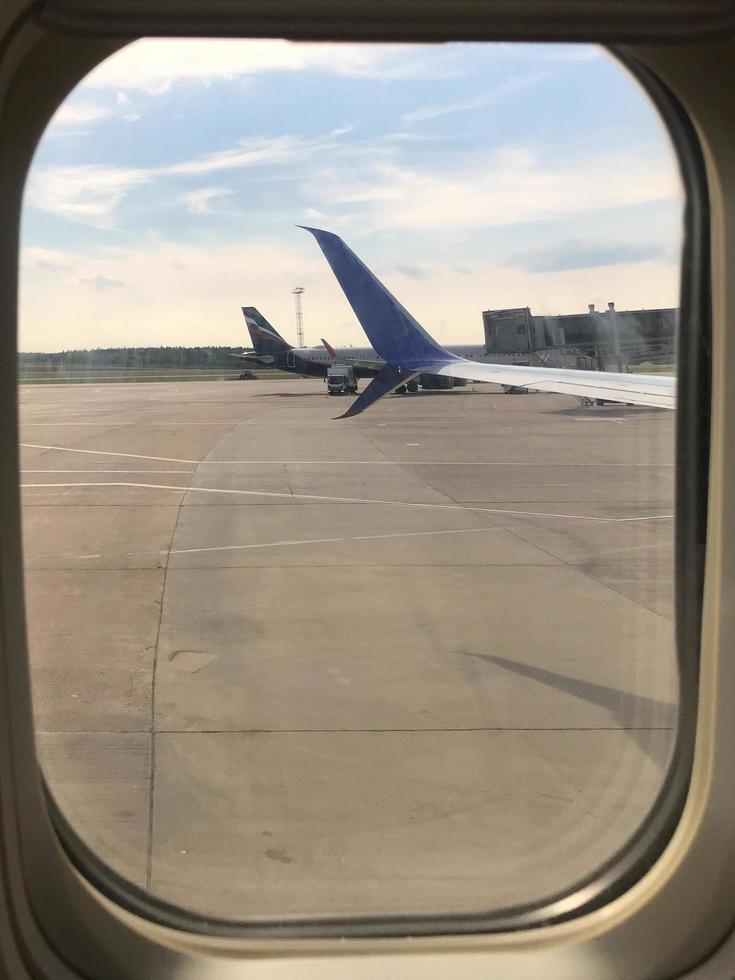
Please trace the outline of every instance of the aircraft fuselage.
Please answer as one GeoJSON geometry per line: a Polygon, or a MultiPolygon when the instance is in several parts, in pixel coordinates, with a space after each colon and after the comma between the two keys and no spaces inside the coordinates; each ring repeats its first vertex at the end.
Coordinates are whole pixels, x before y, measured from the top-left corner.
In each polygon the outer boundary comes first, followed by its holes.
{"type": "MultiPolygon", "coordinates": [[[[355,376],[359,378],[373,378],[383,365],[383,361],[372,348],[335,348],[336,357],[332,356],[323,346],[317,347],[295,348],[267,354],[249,353],[242,359],[283,371],[308,376],[325,377],[329,366],[336,364],[353,364],[355,376]],[[375,361],[375,367],[367,366],[358,362],[375,361]]],[[[483,345],[459,345],[448,348],[453,354],[474,360],[484,360],[486,356],[483,345]]]]}

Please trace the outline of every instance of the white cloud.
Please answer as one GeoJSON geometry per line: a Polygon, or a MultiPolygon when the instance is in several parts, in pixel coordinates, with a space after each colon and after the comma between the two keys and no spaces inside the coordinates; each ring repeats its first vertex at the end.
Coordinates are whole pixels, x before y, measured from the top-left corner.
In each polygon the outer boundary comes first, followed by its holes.
{"type": "Polygon", "coordinates": [[[34,246],[26,246],[22,251],[22,259],[24,270],[28,273],[42,273],[51,271],[57,273],[62,270],[66,270],[73,263],[73,256],[66,252],[60,250],[34,246]]]}
{"type": "Polygon", "coordinates": [[[180,195],[179,199],[186,207],[188,211],[194,214],[208,214],[212,212],[211,203],[223,197],[231,195],[233,191],[225,188],[209,187],[204,187],[187,192],[180,195]]]}
{"type": "MultiPolygon", "coordinates": [[[[33,170],[28,183],[27,202],[37,209],[75,221],[110,228],[114,211],[130,190],[160,179],[182,176],[201,176],[252,167],[313,163],[302,180],[302,191],[316,217],[339,218],[344,228],[344,206],[357,206],[361,222],[370,227],[456,229],[540,220],[552,217],[681,197],[681,191],[674,168],[665,156],[615,152],[581,156],[579,160],[563,167],[547,165],[528,149],[511,147],[473,154],[448,170],[421,171],[396,165],[389,152],[362,154],[358,144],[340,144],[331,132],[312,141],[289,135],[271,138],[255,137],[242,140],[236,146],[174,163],[148,168],[128,168],[92,165],[47,167],[33,170]],[[354,156],[357,164],[350,170],[333,163],[336,154],[354,156]],[[322,164],[328,150],[332,163],[322,164]]],[[[227,192],[206,186],[177,197],[192,213],[206,213],[214,200],[227,192]]]]}
{"type": "Polygon", "coordinates": [[[105,167],[84,165],[47,167],[32,170],[26,188],[26,202],[37,209],[69,219],[95,225],[107,226],[109,215],[128,191],[135,186],[139,186],[149,180],[149,173],[143,169],[105,167]]]}
{"type": "MultiPolygon", "coordinates": [[[[295,230],[286,242],[249,240],[237,244],[197,246],[147,240],[130,249],[100,248],[92,255],[46,249],[23,249],[21,257],[21,350],[46,350],[74,347],[219,344],[248,345],[239,307],[254,304],[291,340],[295,335],[292,284],[305,284],[304,309],[307,343],[327,334],[332,344],[364,344],[364,337],[338,285],[311,237],[295,230]],[[103,283],[118,280],[130,288],[114,288],[114,303],[103,283]]],[[[398,270],[403,250],[388,253],[381,245],[347,240],[419,321],[444,342],[482,342],[481,309],[530,305],[534,313],[583,312],[591,301],[603,307],[612,298],[619,308],[669,306],[677,304],[678,264],[673,261],[651,261],[559,272],[532,272],[477,260],[470,271],[438,258],[427,264],[414,248],[409,259],[420,269],[398,270]]]]}
{"type": "Polygon", "coordinates": [[[286,163],[308,146],[301,138],[287,135],[272,138],[256,137],[241,139],[236,147],[204,154],[193,159],[159,167],[150,172],[167,175],[186,175],[210,173],[218,171],[267,164],[286,163]]]}
{"type": "Polygon", "coordinates": [[[516,252],[508,257],[506,264],[519,267],[532,272],[548,272],[599,267],[664,258],[676,258],[675,243],[652,240],[617,240],[611,236],[605,236],[598,239],[582,239],[564,238],[516,252]]]}
{"type": "Polygon", "coordinates": [[[487,43],[407,44],[296,42],[279,39],[143,39],[129,45],[109,58],[88,75],[84,84],[91,87],[142,91],[152,94],[166,93],[175,83],[190,81],[204,83],[250,77],[266,72],[321,71],[336,75],[385,79],[443,79],[467,75],[483,69],[489,49],[495,60],[502,59],[509,66],[515,61],[547,62],[584,60],[601,57],[601,50],[589,45],[543,45],[487,43]],[[476,58],[467,58],[468,49],[476,52],[476,58]]]}
{"type": "Polygon", "coordinates": [[[130,98],[123,92],[117,92],[114,104],[104,105],[97,102],[79,102],[74,99],[63,103],[52,118],[47,131],[51,136],[61,132],[66,135],[72,133],[76,134],[88,132],[90,124],[98,123],[103,120],[120,119],[126,122],[133,122],[140,118],[140,114],[130,109],[130,98]]]}
{"type": "Polygon", "coordinates": [[[410,77],[424,70],[430,55],[411,45],[308,43],[297,43],[284,40],[234,39],[149,39],[131,44],[105,61],[86,78],[84,84],[93,88],[137,89],[150,93],[164,93],[174,82],[190,80],[204,83],[250,76],[265,72],[314,69],[345,76],[410,77]],[[412,62],[406,59],[406,52],[417,51],[417,58],[412,62]]]}
{"type": "Polygon", "coordinates": [[[76,281],[80,284],[91,287],[98,290],[106,291],[110,289],[124,287],[127,285],[122,280],[112,277],[98,275],[80,278],[76,281]]]}
{"type": "Polygon", "coordinates": [[[193,246],[147,239],[130,248],[100,247],[92,254],[46,249],[23,249],[21,255],[21,347],[26,350],[125,345],[194,344],[249,345],[240,309],[244,305],[255,304],[289,336],[294,334],[292,284],[298,282],[307,286],[306,308],[314,313],[319,308],[316,295],[311,302],[311,284],[331,277],[320,255],[304,232],[295,231],[288,244],[250,240],[243,244],[193,246]],[[129,288],[113,288],[119,282],[129,288]],[[114,302],[110,302],[110,292],[114,290],[114,302]]]}
{"type": "Polygon", "coordinates": [[[54,115],[50,123],[50,127],[74,127],[98,121],[111,115],[110,110],[102,105],[91,103],[67,102],[63,103],[54,115]]]}
{"type": "Polygon", "coordinates": [[[105,165],[53,166],[32,169],[26,192],[26,203],[40,210],[79,222],[105,227],[110,227],[112,213],[131,189],[163,177],[202,175],[224,171],[264,165],[280,165],[299,160],[303,161],[314,154],[336,148],[335,141],[344,130],[336,130],[311,140],[289,135],[270,138],[256,137],[242,139],[235,147],[203,154],[188,160],[147,168],[125,168],[105,165]]]}
{"type": "Polygon", "coordinates": [[[388,143],[393,142],[425,142],[446,141],[451,139],[449,135],[439,134],[422,133],[413,131],[398,131],[396,132],[388,133],[381,137],[383,141],[388,143]]]}
{"type": "Polygon", "coordinates": [[[409,124],[463,111],[468,111],[488,106],[520,90],[536,84],[548,78],[550,73],[546,71],[508,79],[494,88],[467,99],[452,103],[437,105],[424,106],[403,115],[403,120],[409,124]]]}
{"type": "Polygon", "coordinates": [[[616,60],[606,49],[600,46],[584,42],[578,43],[551,43],[545,44],[510,42],[500,42],[494,45],[495,53],[508,55],[517,60],[525,60],[559,62],[578,62],[593,61],[606,57],[616,60]]]}
{"type": "Polygon", "coordinates": [[[547,165],[526,148],[507,147],[490,152],[477,153],[464,159],[462,166],[443,171],[419,171],[382,160],[345,179],[341,172],[324,168],[306,182],[305,193],[324,211],[335,205],[370,205],[361,218],[369,227],[447,230],[534,221],[563,215],[679,198],[682,192],[675,169],[666,156],[614,152],[583,156],[576,162],[561,166],[547,165]]]}

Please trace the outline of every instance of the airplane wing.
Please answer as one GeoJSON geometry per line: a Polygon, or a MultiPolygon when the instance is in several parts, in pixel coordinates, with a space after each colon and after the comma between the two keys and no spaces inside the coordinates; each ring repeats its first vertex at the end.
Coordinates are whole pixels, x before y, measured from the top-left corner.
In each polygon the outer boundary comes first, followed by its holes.
{"type": "Polygon", "coordinates": [[[246,352],[236,354],[232,353],[227,353],[226,356],[240,360],[262,365],[272,364],[275,359],[271,354],[259,354],[252,351],[246,352]]]}
{"type": "Polygon", "coordinates": [[[448,362],[443,361],[421,367],[419,372],[493,383],[602,400],[671,409],[675,408],[675,378],[663,375],[649,375],[553,368],[539,368],[477,362],[460,358],[448,362]]]}
{"type": "Polygon", "coordinates": [[[552,368],[539,368],[472,361],[452,354],[436,342],[336,234],[300,225],[314,236],[376,352],[386,361],[386,365],[343,417],[351,417],[365,410],[372,403],[406,382],[408,375],[428,374],[530,388],[582,397],[671,409],[676,407],[676,382],[673,377],[552,368]],[[390,373],[389,368],[399,369],[400,374],[390,373]]]}

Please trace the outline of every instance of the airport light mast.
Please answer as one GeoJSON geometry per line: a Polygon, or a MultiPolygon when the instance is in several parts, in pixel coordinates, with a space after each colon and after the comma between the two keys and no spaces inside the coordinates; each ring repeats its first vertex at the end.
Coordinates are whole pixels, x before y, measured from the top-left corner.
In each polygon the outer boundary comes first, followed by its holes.
{"type": "Polygon", "coordinates": [[[295,297],[296,322],[297,332],[297,347],[302,348],[305,346],[303,323],[302,296],[306,288],[297,286],[291,290],[295,297]]]}

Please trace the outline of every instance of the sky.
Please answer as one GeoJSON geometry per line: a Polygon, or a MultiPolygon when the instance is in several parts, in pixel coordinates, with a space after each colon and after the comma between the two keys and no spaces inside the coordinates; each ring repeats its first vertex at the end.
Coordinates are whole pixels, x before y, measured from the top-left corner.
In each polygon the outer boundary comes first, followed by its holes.
{"type": "Polygon", "coordinates": [[[297,43],[275,40],[143,40],[131,44],[97,67],[61,104],[39,144],[26,185],[22,224],[19,349],[29,351],[116,346],[249,345],[240,307],[253,304],[293,343],[295,338],[294,286],[302,286],[306,343],[366,344],[363,332],[312,237],[296,225],[309,224],[339,233],[412,314],[442,343],[482,343],[482,309],[529,306],[534,314],[572,313],[613,300],[618,309],[677,305],[683,194],[668,136],[648,98],[624,69],[602,50],[592,46],[471,43],[400,45],[297,43]]]}

